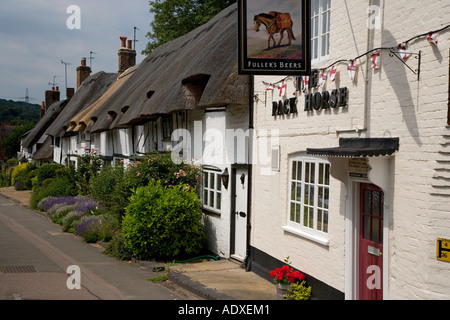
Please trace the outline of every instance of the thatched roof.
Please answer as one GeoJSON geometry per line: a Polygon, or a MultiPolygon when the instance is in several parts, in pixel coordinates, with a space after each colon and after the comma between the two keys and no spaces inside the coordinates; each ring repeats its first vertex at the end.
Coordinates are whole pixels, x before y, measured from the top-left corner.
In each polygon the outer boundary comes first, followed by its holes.
{"type": "Polygon", "coordinates": [[[22,141],[22,146],[25,148],[29,148],[33,146],[42,136],[64,109],[68,103],[68,99],[63,101],[55,102],[47,109],[44,115],[36,125],[28,134],[22,141]]]}
{"type": "Polygon", "coordinates": [[[238,29],[237,5],[234,4],[220,13],[206,24],[181,37],[156,48],[139,66],[133,74],[103,105],[93,112],[91,117],[95,122],[90,129],[93,133],[115,128],[126,127],[145,122],[159,115],[178,111],[219,106],[230,106],[247,104],[249,91],[249,76],[238,75],[237,59],[238,29]]]}
{"type": "Polygon", "coordinates": [[[70,126],[67,131],[70,132],[75,132],[82,131],[89,132],[89,128],[92,121],[91,118],[93,113],[98,109],[111,97],[113,93],[117,91],[133,73],[138,66],[135,66],[130,68],[120,75],[114,83],[102,94],[100,98],[80,112],[73,117],[70,121],[70,126]]]}
{"type": "Polygon", "coordinates": [[[47,130],[45,134],[55,137],[63,137],[66,133],[69,127],[70,121],[74,116],[96,101],[114,82],[117,78],[117,74],[111,73],[99,72],[83,80],[83,83],[74,95],[70,100],[65,108],[47,130]]]}
{"type": "Polygon", "coordinates": [[[42,161],[53,161],[53,155],[54,149],[52,143],[52,137],[48,136],[38,151],[32,156],[33,160],[42,161]]]}

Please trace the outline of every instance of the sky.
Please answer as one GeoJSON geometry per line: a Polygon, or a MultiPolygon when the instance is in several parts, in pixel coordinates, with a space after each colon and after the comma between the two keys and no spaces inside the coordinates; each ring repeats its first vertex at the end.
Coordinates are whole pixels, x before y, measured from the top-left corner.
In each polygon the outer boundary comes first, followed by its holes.
{"type": "Polygon", "coordinates": [[[54,81],[61,91],[61,99],[65,99],[66,78],[67,74],[67,87],[76,88],[76,68],[81,65],[81,59],[85,56],[90,67],[90,51],[94,52],[92,63],[92,74],[101,71],[118,73],[118,50],[121,45],[120,36],[125,36],[132,41],[134,37],[134,27],[137,27],[136,38],[137,64],[145,58],[141,53],[149,40],[144,36],[149,32],[152,19],[148,0],[0,0],[0,99],[24,101],[28,88],[30,103],[39,104],[45,100],[45,91],[51,89],[54,81]],[[78,6],[79,14],[72,10],[71,6],[78,6]],[[66,74],[66,65],[61,62],[69,63],[66,74]]]}

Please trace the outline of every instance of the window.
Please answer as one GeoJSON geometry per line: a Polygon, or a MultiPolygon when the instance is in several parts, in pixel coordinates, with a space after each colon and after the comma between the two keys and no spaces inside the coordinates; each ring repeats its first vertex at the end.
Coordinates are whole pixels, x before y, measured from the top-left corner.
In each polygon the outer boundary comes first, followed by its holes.
{"type": "Polygon", "coordinates": [[[171,139],[171,137],[173,130],[173,119],[172,115],[170,115],[162,117],[162,130],[163,140],[171,139]]]}
{"type": "Polygon", "coordinates": [[[202,187],[203,191],[202,198],[203,207],[209,210],[216,211],[216,212],[221,210],[221,170],[207,169],[203,168],[203,180],[202,187]]]}
{"type": "Polygon", "coordinates": [[[308,158],[296,158],[291,160],[290,185],[289,213],[288,226],[295,229],[305,231],[308,233],[320,236],[325,236],[328,232],[329,196],[330,165],[327,161],[317,158],[308,158]]]}
{"type": "Polygon", "coordinates": [[[311,3],[311,58],[313,64],[319,62],[327,60],[329,56],[330,28],[330,14],[331,0],[312,0],[311,3]]]}

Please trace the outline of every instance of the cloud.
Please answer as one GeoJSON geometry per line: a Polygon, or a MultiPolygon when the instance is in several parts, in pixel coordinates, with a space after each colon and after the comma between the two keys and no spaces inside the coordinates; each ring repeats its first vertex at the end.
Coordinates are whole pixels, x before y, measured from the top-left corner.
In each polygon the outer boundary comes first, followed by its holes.
{"type": "Polygon", "coordinates": [[[2,8],[0,12],[0,40],[2,44],[2,59],[0,59],[0,97],[15,100],[24,96],[27,87],[30,92],[30,97],[36,98],[30,102],[39,103],[43,100],[45,90],[49,88],[54,76],[57,76],[56,81],[61,88],[65,87],[64,79],[65,73],[61,60],[71,64],[67,68],[68,87],[75,87],[76,77],[76,69],[83,57],[89,58],[90,52],[94,51],[92,65],[93,71],[118,72],[117,51],[120,46],[120,36],[126,36],[132,40],[135,25],[139,30],[136,35],[139,41],[136,45],[138,63],[144,58],[140,53],[145,47],[147,40],[144,35],[150,30],[149,25],[152,19],[148,0],[121,1],[117,0],[60,0],[56,1],[40,0],[2,0],[2,8]],[[67,13],[67,8],[72,5],[78,5],[81,11],[81,30],[71,30],[67,28],[67,21],[71,15],[67,13]]]}

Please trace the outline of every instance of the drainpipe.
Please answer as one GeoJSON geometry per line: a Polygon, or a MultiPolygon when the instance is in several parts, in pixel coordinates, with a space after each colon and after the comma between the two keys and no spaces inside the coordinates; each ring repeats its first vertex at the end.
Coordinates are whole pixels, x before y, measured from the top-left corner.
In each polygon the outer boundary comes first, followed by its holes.
{"type": "Polygon", "coordinates": [[[247,248],[246,257],[244,261],[244,267],[246,271],[251,271],[250,243],[251,235],[251,228],[252,188],[252,174],[253,168],[252,164],[253,146],[254,122],[254,77],[252,74],[249,78],[249,133],[248,156],[248,185],[247,208],[247,240],[246,238],[247,248]]]}

